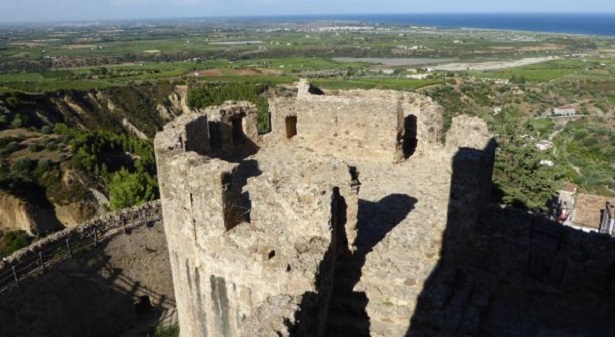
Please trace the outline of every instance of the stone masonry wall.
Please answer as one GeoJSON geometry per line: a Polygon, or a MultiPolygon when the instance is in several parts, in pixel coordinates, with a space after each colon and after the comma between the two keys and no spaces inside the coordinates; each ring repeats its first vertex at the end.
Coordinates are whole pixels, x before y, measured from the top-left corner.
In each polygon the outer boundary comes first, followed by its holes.
{"type": "Polygon", "coordinates": [[[287,117],[296,116],[296,125],[297,135],[289,140],[298,146],[315,149],[319,152],[337,155],[343,152],[345,158],[352,156],[359,158],[371,157],[375,160],[391,162],[400,161],[400,144],[406,132],[413,134],[409,137],[417,140],[416,152],[428,151],[431,145],[439,141],[442,128],[442,109],[427,97],[414,93],[378,90],[361,90],[341,91],[333,94],[315,95],[308,93],[305,85],[300,84],[298,98],[277,98],[270,101],[272,132],[268,137],[277,142],[288,141],[286,126],[287,117]],[[409,124],[413,126],[408,130],[404,127],[409,124]]]}

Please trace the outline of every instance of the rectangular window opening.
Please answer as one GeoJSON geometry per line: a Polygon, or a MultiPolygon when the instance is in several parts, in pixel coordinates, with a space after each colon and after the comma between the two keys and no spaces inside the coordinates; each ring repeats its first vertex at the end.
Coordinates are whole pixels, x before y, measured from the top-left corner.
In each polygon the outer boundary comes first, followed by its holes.
{"type": "Polygon", "coordinates": [[[288,139],[290,139],[297,135],[297,116],[287,116],[285,120],[286,122],[286,134],[288,139]]]}

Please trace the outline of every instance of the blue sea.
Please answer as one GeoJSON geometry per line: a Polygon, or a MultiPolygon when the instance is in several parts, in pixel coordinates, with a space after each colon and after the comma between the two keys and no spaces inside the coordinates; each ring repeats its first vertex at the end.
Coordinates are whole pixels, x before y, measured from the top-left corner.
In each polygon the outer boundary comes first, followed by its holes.
{"type": "Polygon", "coordinates": [[[478,14],[458,14],[377,14],[335,15],[295,16],[276,17],[268,18],[274,21],[281,20],[304,20],[308,21],[317,20],[338,20],[369,23],[376,23],[392,25],[413,25],[446,28],[471,28],[526,31],[592,35],[615,36],[615,13],[577,14],[550,14],[540,13],[488,14],[484,13],[478,14]]]}

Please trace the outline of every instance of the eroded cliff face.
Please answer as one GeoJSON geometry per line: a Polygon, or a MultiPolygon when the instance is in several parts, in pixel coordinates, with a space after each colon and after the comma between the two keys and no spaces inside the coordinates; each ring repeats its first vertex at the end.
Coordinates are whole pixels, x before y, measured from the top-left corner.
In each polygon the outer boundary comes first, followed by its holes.
{"type": "MultiPolygon", "coordinates": [[[[125,131],[141,138],[153,138],[154,134],[166,123],[189,109],[186,103],[188,87],[186,86],[144,84],[139,86],[122,87],[88,91],[64,90],[52,93],[38,94],[30,94],[20,93],[12,94],[17,103],[8,109],[13,113],[19,113],[27,116],[33,125],[38,127],[60,123],[88,129],[95,129],[118,132],[125,131]]],[[[0,96],[0,101],[5,101],[8,96],[0,96]]]]}
{"type": "Polygon", "coordinates": [[[32,229],[35,225],[33,221],[26,202],[16,197],[0,191],[0,231],[24,230],[31,234],[32,234],[32,229]]]}
{"type": "Polygon", "coordinates": [[[6,232],[23,230],[32,235],[44,234],[59,227],[53,209],[36,205],[18,197],[0,190],[0,231],[6,232]]]}
{"type": "MultiPolygon", "coordinates": [[[[190,110],[186,103],[188,91],[188,87],[168,84],[145,85],[114,88],[102,90],[78,91],[72,90],[41,94],[16,93],[0,95],[0,113],[9,116],[19,114],[28,119],[28,126],[40,128],[46,125],[53,127],[56,123],[64,123],[71,127],[120,133],[126,132],[142,139],[151,139],[164,124],[185,112],[190,110]]],[[[33,235],[42,234],[61,226],[70,227],[80,224],[101,212],[108,201],[101,192],[91,189],[96,187],[88,183],[91,177],[73,177],[75,172],[65,171],[62,183],[69,190],[73,187],[84,191],[90,188],[90,193],[84,193],[85,197],[79,200],[57,200],[46,196],[42,193],[34,198],[44,200],[45,207],[35,205],[36,201],[21,197],[14,191],[0,191],[2,200],[0,207],[0,231],[24,230],[33,235]]],[[[4,126],[0,122],[0,130],[4,126]]]]}

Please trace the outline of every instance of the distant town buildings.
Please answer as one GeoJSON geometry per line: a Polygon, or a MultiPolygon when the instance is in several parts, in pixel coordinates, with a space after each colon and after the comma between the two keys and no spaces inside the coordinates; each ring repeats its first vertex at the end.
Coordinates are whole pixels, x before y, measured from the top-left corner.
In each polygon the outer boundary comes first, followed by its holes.
{"type": "Polygon", "coordinates": [[[577,109],[575,106],[571,105],[566,105],[562,106],[553,108],[553,114],[557,116],[572,116],[576,115],[577,109]]]}

